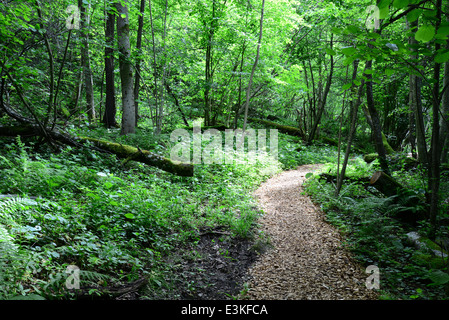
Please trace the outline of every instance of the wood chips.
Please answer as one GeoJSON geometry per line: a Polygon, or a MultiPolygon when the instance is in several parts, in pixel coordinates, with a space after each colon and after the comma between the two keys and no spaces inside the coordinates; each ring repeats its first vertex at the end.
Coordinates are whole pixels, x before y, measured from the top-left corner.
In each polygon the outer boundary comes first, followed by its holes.
{"type": "Polygon", "coordinates": [[[251,279],[249,283],[248,299],[283,300],[287,299],[302,300],[337,300],[376,299],[376,292],[366,288],[365,282],[369,274],[351,258],[350,253],[341,246],[342,238],[336,229],[324,221],[324,213],[312,203],[309,197],[301,194],[306,174],[320,167],[316,165],[306,165],[294,170],[284,172],[268,180],[256,192],[261,208],[265,213],[261,219],[261,228],[269,237],[273,247],[263,254],[251,268],[250,273],[251,279]]]}

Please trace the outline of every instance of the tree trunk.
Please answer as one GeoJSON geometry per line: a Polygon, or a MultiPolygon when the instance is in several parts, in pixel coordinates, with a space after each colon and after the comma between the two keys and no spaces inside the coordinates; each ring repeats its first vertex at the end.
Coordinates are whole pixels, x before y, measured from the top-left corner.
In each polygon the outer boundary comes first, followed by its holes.
{"type": "MultiPolygon", "coordinates": [[[[381,123],[374,103],[373,90],[372,74],[366,74],[367,79],[366,86],[366,92],[368,112],[369,112],[372,122],[372,129],[373,131],[376,150],[379,156],[379,162],[382,169],[384,171],[388,174],[389,170],[386,158],[386,153],[385,148],[383,143],[381,123]]],[[[372,60],[368,60],[366,64],[366,68],[371,70],[372,66],[372,60]]]]}
{"type": "Polygon", "coordinates": [[[114,71],[114,49],[113,51],[114,43],[115,18],[115,14],[108,11],[107,16],[105,32],[105,38],[106,42],[105,49],[105,69],[106,91],[105,114],[104,112],[103,122],[107,128],[116,127],[117,123],[115,118],[116,116],[116,105],[114,71]]]}
{"type": "Polygon", "coordinates": [[[244,116],[243,131],[245,131],[247,123],[248,112],[249,106],[249,102],[250,94],[253,78],[258,62],[260,53],[260,49],[263,32],[263,28],[264,8],[265,0],[262,0],[262,5],[260,19],[260,25],[258,42],[257,47],[257,51],[254,63],[252,69],[246,94],[246,98],[245,111],[244,116]]]}
{"type": "Polygon", "coordinates": [[[89,121],[92,122],[96,118],[94,101],[93,82],[93,76],[91,67],[90,63],[89,44],[89,35],[88,31],[89,21],[89,16],[86,12],[86,8],[82,0],[78,0],[78,5],[80,9],[80,28],[82,35],[82,40],[81,57],[84,80],[86,99],[86,109],[89,121]]]}
{"type": "Polygon", "coordinates": [[[119,53],[120,72],[122,96],[122,113],[121,134],[124,135],[136,132],[135,131],[135,127],[136,119],[134,100],[133,76],[132,69],[130,44],[129,25],[128,8],[120,2],[116,2],[115,5],[118,13],[117,20],[117,33],[119,53]]]}
{"type": "Polygon", "coordinates": [[[204,125],[207,126],[211,125],[211,111],[210,90],[213,82],[212,59],[213,41],[216,25],[216,1],[214,0],[212,2],[212,15],[210,21],[209,30],[207,34],[206,44],[205,63],[205,78],[204,101],[204,125]]]}
{"type": "MultiPolygon", "coordinates": [[[[431,148],[430,158],[431,156],[430,171],[429,187],[430,195],[430,203],[429,216],[432,229],[429,238],[434,239],[436,231],[436,220],[439,209],[439,198],[440,174],[440,149],[439,129],[440,85],[440,74],[441,64],[435,62],[434,67],[433,81],[434,80],[432,91],[432,119],[433,117],[432,125],[431,148]]],[[[441,22],[442,8],[442,0],[436,0],[436,29],[437,31],[441,22]]],[[[439,42],[435,41],[435,53],[439,50],[441,46],[439,42]]]]}
{"type": "MultiPolygon", "coordinates": [[[[418,161],[423,164],[428,165],[428,154],[426,140],[425,136],[424,119],[422,110],[421,91],[421,78],[414,74],[409,74],[409,105],[414,115],[415,124],[414,125],[415,129],[415,133],[417,141],[418,161]]],[[[412,35],[409,39],[409,45],[415,45],[418,43],[412,35]]],[[[410,23],[410,29],[418,27],[418,20],[417,20],[410,23]]],[[[413,64],[416,64],[417,55],[410,56],[413,64]]],[[[412,51],[416,51],[416,49],[411,48],[412,51]]]]}
{"type": "MultiPolygon", "coordinates": [[[[445,63],[444,70],[443,88],[446,88],[443,94],[442,105],[442,111],[441,109],[442,116],[440,122],[440,131],[441,159],[441,163],[447,163],[449,159],[449,61],[445,63]]],[[[446,49],[449,49],[449,40],[447,40],[446,49]]]]}
{"type": "Polygon", "coordinates": [[[158,93],[157,70],[156,49],[153,23],[152,8],[151,0],[149,0],[150,25],[151,25],[152,44],[153,50],[153,74],[154,84],[155,90],[154,88],[155,106],[155,114],[153,120],[153,125],[155,128],[155,133],[158,134],[161,132],[161,128],[159,125],[159,100],[158,93]]]}
{"type": "MultiPolygon", "coordinates": [[[[330,55],[330,69],[326,84],[326,86],[322,95],[320,94],[318,109],[314,124],[308,138],[308,143],[311,143],[313,140],[317,131],[323,113],[325,108],[327,98],[330,88],[332,82],[333,74],[334,62],[333,57],[334,56],[330,55]]],[[[331,50],[333,46],[333,34],[331,34],[330,45],[331,50]]]]}
{"type": "Polygon", "coordinates": [[[144,17],[145,5],[145,0],[141,0],[140,5],[140,14],[138,18],[138,23],[137,40],[136,47],[138,54],[135,67],[136,71],[134,87],[135,121],[135,126],[137,127],[138,120],[139,116],[139,93],[140,89],[141,69],[142,52],[141,51],[142,37],[144,17]]]}
{"type": "MultiPolygon", "coordinates": [[[[352,114],[351,123],[351,127],[348,136],[347,144],[345,154],[344,160],[342,166],[341,173],[338,174],[337,184],[336,189],[336,195],[338,196],[340,192],[345,174],[346,169],[349,158],[349,154],[350,152],[353,139],[356,129],[357,118],[359,105],[361,104],[362,91],[364,86],[364,81],[363,79],[358,91],[357,99],[355,102],[352,97],[350,102],[351,108],[350,116],[352,114]]],[[[358,66],[358,60],[354,60],[353,65],[353,73],[352,78],[353,82],[356,79],[358,66]]]]}

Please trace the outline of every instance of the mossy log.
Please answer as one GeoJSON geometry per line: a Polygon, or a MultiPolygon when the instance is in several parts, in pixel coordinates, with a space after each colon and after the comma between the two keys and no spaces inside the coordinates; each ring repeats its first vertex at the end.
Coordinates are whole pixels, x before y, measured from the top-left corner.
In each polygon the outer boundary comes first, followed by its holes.
{"type": "Polygon", "coordinates": [[[279,132],[294,136],[301,137],[299,138],[305,139],[305,135],[302,129],[301,128],[293,127],[294,126],[281,125],[271,121],[260,119],[252,118],[248,118],[248,121],[259,123],[267,126],[275,128],[279,130],[279,132]]]}
{"type": "MultiPolygon", "coordinates": [[[[148,165],[153,166],[170,173],[181,176],[193,176],[194,166],[189,163],[182,163],[174,161],[146,150],[139,149],[140,148],[104,140],[85,137],[74,137],[56,130],[52,130],[48,129],[46,134],[54,140],[75,147],[81,147],[87,142],[92,145],[92,148],[98,151],[108,153],[114,154],[119,158],[140,162],[148,165]]],[[[0,126],[0,136],[41,136],[41,131],[37,126],[27,125],[21,126],[0,126]]]]}
{"type": "Polygon", "coordinates": [[[188,163],[175,162],[167,158],[153,153],[149,151],[140,149],[140,148],[104,140],[85,137],[77,137],[77,141],[90,142],[96,147],[114,154],[120,158],[139,162],[156,167],[164,171],[181,176],[193,176],[193,165],[188,163]]]}
{"type": "Polygon", "coordinates": [[[398,205],[400,209],[395,211],[393,218],[402,222],[412,224],[416,224],[417,221],[425,219],[427,216],[427,205],[424,200],[419,197],[411,190],[406,188],[389,175],[382,171],[376,171],[370,179],[370,185],[386,196],[390,198],[392,204],[398,205]]]}
{"type": "Polygon", "coordinates": [[[382,171],[376,171],[373,175],[370,180],[370,184],[383,194],[389,197],[397,195],[401,190],[404,190],[404,187],[398,182],[384,172],[382,171]]]}

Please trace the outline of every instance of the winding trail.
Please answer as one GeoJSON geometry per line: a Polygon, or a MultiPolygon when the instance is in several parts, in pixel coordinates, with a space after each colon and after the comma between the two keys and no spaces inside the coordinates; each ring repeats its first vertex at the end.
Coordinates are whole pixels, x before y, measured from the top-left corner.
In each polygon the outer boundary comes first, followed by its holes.
{"type": "Polygon", "coordinates": [[[336,229],[324,220],[324,215],[320,209],[314,205],[308,196],[301,194],[306,174],[317,169],[320,165],[307,165],[296,168],[297,170],[286,171],[266,181],[256,192],[261,208],[265,213],[261,219],[262,229],[269,237],[272,248],[268,249],[250,269],[250,277],[247,299],[282,300],[288,299],[299,300],[337,300],[376,299],[376,293],[366,288],[365,281],[368,276],[362,267],[355,263],[348,251],[341,246],[342,238],[336,229]]]}

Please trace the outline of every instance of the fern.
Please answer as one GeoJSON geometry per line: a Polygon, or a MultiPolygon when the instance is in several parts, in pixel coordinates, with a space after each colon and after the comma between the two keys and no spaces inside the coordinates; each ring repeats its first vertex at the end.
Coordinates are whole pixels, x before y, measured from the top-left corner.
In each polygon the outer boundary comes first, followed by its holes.
{"type": "Polygon", "coordinates": [[[7,198],[6,200],[0,201],[0,223],[16,226],[18,224],[17,222],[18,218],[16,214],[24,208],[24,206],[33,205],[37,204],[35,201],[30,199],[17,197],[13,197],[11,198],[7,198]]]}
{"type": "Polygon", "coordinates": [[[3,249],[5,249],[13,251],[17,251],[18,248],[16,244],[14,244],[13,239],[8,232],[5,227],[1,224],[0,225],[0,247],[3,249]]]}

